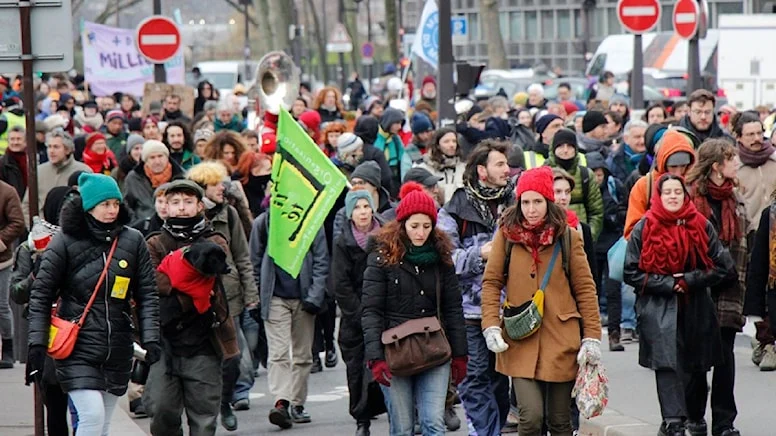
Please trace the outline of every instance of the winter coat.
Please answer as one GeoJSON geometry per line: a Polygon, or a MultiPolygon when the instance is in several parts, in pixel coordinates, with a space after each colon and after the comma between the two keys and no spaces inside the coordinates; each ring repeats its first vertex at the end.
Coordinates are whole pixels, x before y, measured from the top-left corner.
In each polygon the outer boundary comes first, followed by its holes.
{"type": "Polygon", "coordinates": [[[188,171],[192,167],[202,162],[201,161],[200,157],[196,155],[191,151],[184,148],[182,152],[170,152],[170,161],[173,161],[179,165],[184,171],[188,171]]]}
{"type": "Polygon", "coordinates": [[[146,237],[154,233],[161,231],[164,224],[164,220],[163,220],[155,213],[150,217],[140,220],[133,221],[129,226],[139,231],[146,237]]]}
{"type": "MultiPolygon", "coordinates": [[[[437,226],[450,237],[454,247],[452,256],[460,284],[462,297],[464,318],[468,320],[481,320],[481,300],[482,278],[485,268],[485,263],[481,256],[481,247],[493,239],[497,227],[486,224],[472,203],[468,200],[465,190],[461,188],[455,192],[452,198],[438,213],[437,226]]],[[[502,208],[512,204],[515,200],[511,191],[504,200],[502,208]]]]}
{"type": "Polygon", "coordinates": [[[349,410],[354,419],[366,419],[385,411],[382,395],[372,378],[371,372],[366,371],[366,366],[363,329],[361,324],[362,314],[362,289],[364,273],[366,269],[368,253],[357,244],[351,228],[347,228],[334,242],[329,287],[333,292],[342,314],[339,329],[338,343],[346,367],[350,405],[349,410]]]}
{"type": "MultiPolygon", "coordinates": [[[[149,178],[145,173],[144,162],[141,161],[127,176],[125,180],[123,194],[125,203],[132,213],[133,220],[141,220],[152,216],[155,212],[155,204],[154,189],[149,178]]],[[[170,160],[172,167],[172,176],[170,181],[184,178],[184,170],[174,161],[170,160]]]]}
{"type": "MultiPolygon", "coordinates": [[[[274,261],[268,255],[269,211],[262,213],[254,222],[250,240],[250,255],[257,287],[260,291],[261,311],[262,319],[267,320],[269,316],[270,303],[275,290],[276,270],[274,261]]],[[[323,229],[319,229],[308,251],[305,255],[298,278],[301,291],[301,300],[322,309],[326,290],[326,284],[330,266],[325,234],[323,229]]]]}
{"type": "Polygon", "coordinates": [[[504,140],[510,138],[511,136],[512,129],[507,119],[496,117],[491,117],[486,120],[486,124],[484,134],[485,138],[500,139],[504,140]]]}
{"type": "Polygon", "coordinates": [[[46,347],[49,340],[51,305],[59,299],[58,316],[70,320],[80,317],[94,290],[114,239],[119,239],[103,285],[98,289],[95,301],[80,331],[72,355],[56,362],[57,377],[64,392],[80,389],[104,391],[120,396],[125,393],[130,376],[135,328],[131,314],[133,301],[140,324],[138,328],[142,345],[160,341],[159,320],[159,302],[154,279],[154,270],[144,238],[139,232],[126,226],[129,221],[129,213],[122,205],[117,221],[118,225],[114,230],[106,231],[92,226],[87,219],[79,196],[64,204],[60,218],[61,232],[55,234],[44,253],[30,293],[29,312],[29,345],[46,347]]]}
{"type": "Polygon", "coordinates": [[[776,156],[773,155],[762,165],[758,167],[745,166],[742,162],[738,168],[737,176],[739,183],[739,193],[744,204],[749,225],[746,229],[745,233],[750,234],[758,229],[761,214],[763,210],[767,210],[772,200],[771,195],[776,189],[776,156]]]}
{"type": "MultiPolygon", "coordinates": [[[[759,225],[753,239],[750,261],[748,265],[745,297],[743,314],[747,316],[758,316],[764,318],[769,315],[769,308],[776,307],[776,289],[768,286],[770,254],[770,207],[766,207],[759,218],[759,225]]],[[[768,317],[773,320],[771,326],[776,320],[776,316],[768,317]]]]}
{"type": "Polygon", "coordinates": [[[218,117],[215,121],[214,126],[214,131],[217,132],[224,130],[230,130],[239,134],[244,129],[242,120],[237,115],[233,115],[233,116],[228,123],[223,123],[218,117]]]}
{"type": "Polygon", "coordinates": [[[320,106],[317,110],[321,118],[321,124],[326,123],[338,121],[343,121],[342,114],[337,110],[332,111],[324,108],[320,106]]]}
{"type": "Polygon", "coordinates": [[[20,199],[24,199],[27,189],[27,184],[24,178],[20,167],[16,160],[11,155],[11,153],[5,153],[0,159],[0,180],[12,186],[16,191],[20,199]]]}
{"type": "Polygon", "coordinates": [[[427,155],[425,162],[417,166],[427,170],[433,175],[443,179],[439,182],[439,186],[443,191],[445,204],[450,200],[457,189],[462,188],[464,184],[463,180],[463,176],[467,163],[459,158],[454,167],[443,167],[435,162],[431,161],[430,156],[427,155]]]}
{"type": "Polygon", "coordinates": [[[372,145],[364,143],[363,152],[364,153],[362,162],[373,161],[379,165],[381,170],[381,184],[383,188],[393,195],[397,195],[401,185],[393,187],[393,180],[391,168],[388,164],[388,162],[383,152],[372,145]]]}
{"type": "MultiPolygon", "coordinates": [[[[92,173],[92,170],[82,162],[76,161],[71,154],[63,161],[56,165],[50,162],[40,165],[37,170],[38,174],[38,208],[42,214],[43,205],[48,194],[54,187],[61,186],[66,186],[70,176],[77,171],[92,173]]],[[[28,204],[28,196],[25,196],[25,203],[28,204]]]]}
{"type": "MultiPolygon", "coordinates": [[[[230,314],[224,293],[219,290],[217,279],[210,302],[212,309],[200,315],[195,309],[192,297],[172,288],[169,277],[156,269],[169,253],[190,245],[194,242],[176,239],[164,228],[161,232],[152,235],[146,240],[153,265],[159,293],[160,307],[160,320],[165,352],[178,356],[189,357],[195,355],[218,355],[224,361],[239,355],[239,351],[235,326],[233,320],[235,314],[230,314]],[[213,328],[213,322],[218,322],[217,326],[213,328]]],[[[207,240],[220,246],[225,253],[229,252],[226,240],[222,235],[211,230],[203,232],[197,240],[207,240]]]]}
{"type": "Polygon", "coordinates": [[[633,229],[627,247],[624,269],[624,282],[635,288],[638,297],[636,303],[637,327],[640,338],[639,365],[652,370],[670,369],[675,370],[682,369],[687,372],[704,372],[720,361],[721,339],[715,306],[709,288],[718,284],[729,275],[728,266],[733,263],[718,238],[711,223],[707,223],[706,230],[708,237],[708,254],[715,266],[707,271],[698,269],[684,273],[684,279],[689,289],[683,296],[673,290],[677,280],[669,275],[642,272],[639,265],[642,249],[642,233],[645,222],[643,218],[633,229]]]}
{"type": "Polygon", "coordinates": [[[611,174],[623,184],[631,174],[638,166],[638,164],[635,165],[630,162],[630,158],[625,153],[626,144],[622,144],[622,146],[616,151],[610,154],[606,161],[606,165],[611,174]]]}
{"type": "Polygon", "coordinates": [[[362,305],[363,309],[362,322],[364,333],[366,361],[385,360],[384,352],[381,336],[384,331],[410,320],[434,316],[439,317],[451,347],[453,357],[468,356],[468,349],[464,321],[461,307],[461,293],[455,268],[440,261],[432,265],[418,266],[405,259],[394,265],[385,265],[385,248],[371,238],[366,249],[369,253],[363,282],[362,305]],[[437,308],[437,289],[443,293],[440,298],[440,314],[437,308]],[[438,273],[440,283],[436,282],[438,273]]]}
{"type": "Polygon", "coordinates": [[[625,194],[625,189],[621,181],[614,177],[610,172],[609,168],[603,161],[603,157],[598,153],[592,153],[588,155],[588,167],[592,169],[602,168],[604,172],[604,182],[599,186],[604,206],[603,228],[596,243],[596,255],[605,257],[613,244],[622,237],[623,230],[625,219],[627,212],[627,198],[625,194]]]}
{"type": "Polygon", "coordinates": [[[581,233],[567,227],[567,231],[571,231],[568,257],[569,277],[565,273],[559,253],[544,294],[544,310],[541,327],[535,334],[518,341],[512,340],[505,332],[500,316],[502,289],[505,289],[506,299],[512,306],[518,306],[530,300],[540,286],[552,256],[554,246],[542,247],[539,251],[540,262],[536,273],[532,274],[529,267],[534,263],[530,249],[520,244],[513,244],[508,272],[505,282],[506,239],[502,231],[496,233],[483,279],[482,304],[482,328],[502,327],[504,341],[510,346],[505,352],[496,354],[496,370],[504,375],[550,382],[568,382],[575,379],[578,368],[576,357],[581,345],[581,338],[601,339],[601,329],[595,283],[589,268],[583,246],[581,233]]]}
{"type": "MultiPolygon", "coordinates": [[[[590,225],[594,240],[597,240],[602,230],[603,217],[604,213],[604,205],[600,190],[596,181],[594,173],[586,167],[582,166],[578,163],[581,156],[578,152],[576,159],[577,163],[571,169],[566,171],[575,179],[575,187],[571,194],[571,199],[569,208],[575,212],[581,221],[590,225]],[[585,179],[587,180],[587,189],[583,187],[585,179]],[[587,193],[587,198],[585,198],[585,190],[587,193]]],[[[546,165],[552,167],[561,167],[555,162],[556,157],[553,153],[546,162],[546,165]]]]}
{"type": "Polygon", "coordinates": [[[259,303],[257,284],[253,276],[253,267],[251,263],[248,241],[239,218],[237,210],[226,203],[215,216],[209,219],[216,232],[225,237],[229,248],[226,261],[231,271],[221,277],[228,300],[230,314],[236,316],[243,312],[246,306],[259,303]]]}
{"type": "Polygon", "coordinates": [[[709,130],[701,132],[691,123],[689,114],[687,114],[678,123],[679,126],[685,128],[694,134],[699,141],[699,143],[703,143],[707,139],[715,138],[726,139],[734,143],[735,143],[732,137],[724,130],[719,125],[719,121],[716,115],[714,115],[709,130]]]}
{"type": "Polygon", "coordinates": [[[25,223],[21,203],[15,189],[10,185],[4,182],[0,181],[0,270],[10,267],[13,263],[14,245],[16,241],[25,231],[25,223]]]}
{"type": "Polygon", "coordinates": [[[122,131],[117,135],[113,135],[105,131],[106,141],[109,150],[112,151],[115,156],[120,156],[126,153],[126,142],[128,137],[127,133],[122,131]]]}

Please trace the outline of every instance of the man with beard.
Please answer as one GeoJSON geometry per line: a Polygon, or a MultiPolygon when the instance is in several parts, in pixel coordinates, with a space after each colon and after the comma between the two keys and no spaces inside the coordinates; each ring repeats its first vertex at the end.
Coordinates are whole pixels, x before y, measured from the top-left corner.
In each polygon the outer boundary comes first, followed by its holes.
{"type": "Polygon", "coordinates": [[[492,240],[500,214],[514,201],[514,189],[507,160],[509,143],[488,139],[481,142],[470,154],[464,174],[464,187],[458,189],[448,203],[439,212],[438,227],[449,235],[454,245],[453,259],[461,287],[469,357],[466,377],[459,386],[460,397],[471,425],[476,434],[485,435],[499,434],[506,421],[509,408],[509,379],[495,371],[495,355],[488,350],[481,328],[481,304],[482,276],[492,248],[492,240]]]}
{"type": "Polygon", "coordinates": [[[125,148],[128,135],[124,125],[125,119],[123,113],[119,110],[113,110],[107,113],[104,127],[102,130],[106,137],[106,141],[109,149],[112,151],[115,156],[121,156],[125,148]]]}
{"type": "Polygon", "coordinates": [[[161,141],[149,140],[144,143],[141,156],[142,160],[125,178],[123,195],[125,203],[133,214],[133,220],[140,220],[151,217],[155,212],[155,205],[154,190],[160,186],[173,180],[182,179],[184,174],[183,169],[175,162],[170,160],[168,148],[161,141]]]}
{"type": "Polygon", "coordinates": [[[171,94],[166,97],[164,101],[164,116],[161,121],[180,121],[188,125],[191,123],[191,119],[181,112],[180,107],[181,99],[179,95],[171,94]]]}
{"type": "Polygon", "coordinates": [[[703,89],[698,89],[690,95],[688,101],[690,108],[689,113],[680,120],[679,125],[687,129],[695,135],[701,143],[710,138],[724,138],[732,140],[728,134],[720,127],[714,111],[716,100],[714,96],[710,91],[703,89]]]}
{"type": "Polygon", "coordinates": [[[436,81],[433,76],[428,75],[423,78],[422,83],[420,95],[420,100],[427,102],[431,107],[432,111],[436,111],[436,107],[437,87],[436,81]]]}
{"type": "Polygon", "coordinates": [[[582,222],[588,224],[591,228],[593,239],[596,240],[602,229],[604,212],[603,199],[594,175],[590,169],[581,165],[576,133],[568,129],[562,129],[556,133],[552,143],[552,154],[548,160],[547,165],[551,167],[558,167],[567,171],[575,180],[575,185],[571,195],[570,209],[574,211],[582,222]]]}
{"type": "Polygon", "coordinates": [[[776,150],[770,142],[763,139],[763,125],[757,113],[748,111],[734,115],[731,124],[738,147],[738,154],[741,162],[738,171],[739,189],[746,211],[749,227],[745,232],[749,234],[758,228],[761,214],[770,204],[772,194],[776,188],[776,158],[774,154],[776,150]]]}
{"type": "Polygon", "coordinates": [[[169,123],[165,129],[163,137],[163,141],[170,151],[170,159],[180,165],[184,170],[188,170],[193,166],[200,163],[200,158],[193,153],[193,143],[189,129],[183,121],[177,120],[169,123]]]}

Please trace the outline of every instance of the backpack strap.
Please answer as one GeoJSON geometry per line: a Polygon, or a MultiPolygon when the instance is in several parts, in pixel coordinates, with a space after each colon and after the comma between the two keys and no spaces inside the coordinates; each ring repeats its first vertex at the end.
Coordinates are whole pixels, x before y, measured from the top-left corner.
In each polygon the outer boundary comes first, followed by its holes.
{"type": "Polygon", "coordinates": [[[580,166],[579,168],[582,173],[582,182],[583,204],[585,208],[586,214],[589,215],[589,211],[587,207],[589,192],[590,170],[586,167],[580,166]]]}

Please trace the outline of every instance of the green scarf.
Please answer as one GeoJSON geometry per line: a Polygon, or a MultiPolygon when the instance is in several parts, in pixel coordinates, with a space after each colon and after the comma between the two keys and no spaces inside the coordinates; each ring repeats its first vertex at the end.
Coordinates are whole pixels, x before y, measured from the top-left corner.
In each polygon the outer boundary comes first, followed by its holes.
{"type": "Polygon", "coordinates": [[[415,246],[410,243],[405,244],[407,250],[404,259],[413,264],[423,266],[433,264],[438,262],[440,258],[439,254],[433,244],[427,241],[424,245],[419,247],[415,246]]]}

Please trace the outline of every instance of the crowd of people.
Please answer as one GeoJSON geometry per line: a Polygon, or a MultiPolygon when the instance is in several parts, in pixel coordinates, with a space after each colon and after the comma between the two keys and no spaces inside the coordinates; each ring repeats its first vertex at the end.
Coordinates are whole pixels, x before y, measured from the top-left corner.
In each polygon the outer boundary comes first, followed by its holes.
{"type": "Polygon", "coordinates": [[[13,348],[28,345],[27,380],[45,389],[50,434],[67,434],[67,407],[74,408],[79,436],[107,434],[117,399],[129,389],[130,408],[138,416],[150,415],[152,434],[178,434],[184,409],[191,434],[214,435],[218,421],[228,430],[238,429],[236,411],[251,409],[249,394],[260,366],[267,367],[269,394],[275,402],[267,420],[282,429],[314,421],[305,404],[310,375],[344,362],[356,435],[369,435],[371,418],[387,412],[392,435],[437,435],[466,426],[470,434],[572,435],[579,429],[579,413],[570,395],[580,366],[601,364],[602,325],[612,353],[639,342],[639,365],[654,370],[662,418],[661,435],[706,434],[707,373],[713,368],[711,429],[715,436],[736,436],[734,339],[749,317],[758,327],[752,359],[763,371],[776,370],[776,340],[768,309],[776,300],[776,236],[776,150],[765,136],[766,111],[717,110],[714,94],[700,89],[668,108],[655,104],[635,119],[627,97],[608,91],[606,80],[583,103],[561,79],[557,99],[549,101],[539,83],[509,98],[503,94],[461,105],[455,125],[437,126],[435,77],[424,77],[417,91],[389,68],[369,95],[355,74],[344,94],[332,85],[315,91],[304,83],[289,113],[349,181],[306,253],[297,277],[278,266],[269,254],[271,169],[277,146],[277,114],[266,113],[255,127],[231,99],[218,98],[210,82],[199,83],[193,114],[182,113],[180,96],[169,95],[142,110],[137,98],[128,94],[89,99],[64,77],[55,76],[37,86],[36,144],[27,144],[19,98],[0,86],[4,98],[0,126],[0,313],[3,367],[13,367],[13,348]],[[56,316],[84,323],[72,353],[62,360],[48,357],[52,305],[56,303],[56,316]],[[543,292],[541,326],[524,336],[505,323],[509,313],[535,299],[538,288],[543,292]],[[407,365],[409,342],[420,331],[445,332],[419,351],[440,357],[433,366],[407,365]],[[39,217],[29,218],[27,146],[37,147],[39,217]],[[29,344],[14,344],[8,297],[25,306],[30,329],[29,344]],[[620,265],[609,265],[612,251],[623,250],[620,265]],[[132,344],[145,351],[133,357],[132,344]]]}

